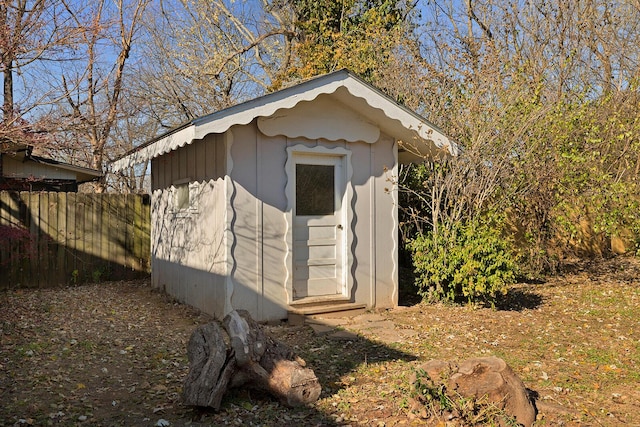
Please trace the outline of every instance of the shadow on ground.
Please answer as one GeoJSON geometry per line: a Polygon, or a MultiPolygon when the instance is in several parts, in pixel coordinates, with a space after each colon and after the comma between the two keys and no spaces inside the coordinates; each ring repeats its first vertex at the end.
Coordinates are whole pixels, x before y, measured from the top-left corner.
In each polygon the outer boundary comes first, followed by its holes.
{"type": "Polygon", "coordinates": [[[535,309],[540,307],[544,301],[543,297],[538,293],[528,288],[518,287],[520,288],[511,288],[503,298],[499,298],[495,305],[496,309],[503,311],[519,311],[535,309]]]}
{"type": "Polygon", "coordinates": [[[189,336],[198,325],[208,322],[211,318],[162,294],[152,291],[147,283],[115,282],[105,284],[64,288],[10,291],[0,292],[0,402],[0,425],[58,425],[145,426],[167,425],[178,426],[256,425],[289,426],[325,426],[344,425],[335,413],[342,410],[339,405],[346,389],[353,386],[361,367],[395,361],[412,361],[414,356],[354,334],[346,340],[316,335],[309,326],[266,326],[269,333],[293,348],[314,371],[320,380],[323,390],[320,400],[310,407],[288,409],[274,399],[259,392],[245,389],[232,390],[225,397],[220,412],[184,406],[181,398],[182,382],[188,371],[186,347],[189,336]]]}
{"type": "MultiPolygon", "coordinates": [[[[335,399],[338,405],[348,404],[340,395],[347,387],[358,386],[355,382],[358,370],[362,367],[376,365],[384,366],[385,362],[410,362],[416,360],[415,356],[396,349],[391,346],[352,333],[316,335],[310,326],[289,326],[285,323],[278,326],[264,326],[269,334],[292,347],[306,362],[308,367],[313,369],[322,386],[322,393],[318,404],[313,407],[293,408],[285,408],[264,392],[243,388],[229,390],[223,399],[221,411],[217,412],[203,408],[190,408],[192,422],[210,423],[219,419],[222,414],[235,412],[235,408],[242,408],[246,411],[259,410],[261,416],[256,420],[265,425],[275,424],[285,426],[311,425],[316,426],[333,426],[344,425],[344,421],[324,410],[324,406],[331,406],[330,400],[335,399]]],[[[238,418],[245,423],[247,418],[238,418]]]]}

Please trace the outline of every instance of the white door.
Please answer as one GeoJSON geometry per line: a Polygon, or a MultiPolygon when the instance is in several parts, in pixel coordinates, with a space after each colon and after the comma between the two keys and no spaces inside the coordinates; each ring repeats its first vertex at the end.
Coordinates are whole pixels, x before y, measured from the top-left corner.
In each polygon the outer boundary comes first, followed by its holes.
{"type": "Polygon", "coordinates": [[[343,203],[345,189],[344,156],[335,156],[304,154],[294,155],[295,166],[295,202],[293,206],[293,300],[302,298],[344,295],[345,291],[346,231],[347,227],[343,203]]]}

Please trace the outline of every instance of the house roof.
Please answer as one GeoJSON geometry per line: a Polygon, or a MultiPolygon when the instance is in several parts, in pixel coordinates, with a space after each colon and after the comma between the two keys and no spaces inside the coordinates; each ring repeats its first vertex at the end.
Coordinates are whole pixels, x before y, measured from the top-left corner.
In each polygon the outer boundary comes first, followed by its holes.
{"type": "Polygon", "coordinates": [[[23,162],[33,162],[50,169],[55,169],[67,171],[74,173],[76,177],[75,181],[78,183],[90,182],[104,175],[101,171],[89,168],[77,166],[52,159],[34,155],[31,154],[32,146],[27,144],[15,143],[11,146],[7,145],[0,149],[0,153],[3,153],[12,157],[16,160],[23,162]]]}
{"type": "Polygon", "coordinates": [[[76,181],[79,183],[89,182],[101,177],[104,174],[98,170],[77,166],[47,158],[31,155],[28,159],[38,163],[50,167],[65,170],[76,173],[76,181]]]}
{"type": "Polygon", "coordinates": [[[435,126],[413,111],[398,104],[380,91],[347,70],[342,70],[310,79],[298,84],[193,120],[145,143],[130,151],[112,165],[116,172],[182,147],[213,133],[223,133],[233,126],[247,124],[259,117],[268,117],[283,109],[291,109],[301,102],[314,100],[321,95],[328,95],[357,112],[371,122],[376,124],[383,131],[401,142],[399,157],[400,163],[406,163],[428,157],[436,157],[443,154],[458,155],[458,147],[435,126]]]}
{"type": "Polygon", "coordinates": [[[0,138],[0,153],[13,153],[21,150],[25,150],[29,148],[29,144],[19,143],[7,138],[0,138]]]}

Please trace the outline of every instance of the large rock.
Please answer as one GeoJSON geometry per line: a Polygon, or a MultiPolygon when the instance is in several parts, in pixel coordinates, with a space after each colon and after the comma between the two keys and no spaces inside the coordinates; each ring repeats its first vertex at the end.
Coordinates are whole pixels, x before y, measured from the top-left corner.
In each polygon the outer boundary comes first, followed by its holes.
{"type": "MultiPolygon", "coordinates": [[[[455,401],[457,396],[465,398],[471,398],[491,404],[508,415],[514,417],[519,424],[530,427],[536,419],[536,410],[522,381],[502,359],[494,357],[468,359],[457,365],[451,362],[436,360],[429,361],[420,368],[428,378],[430,385],[448,395],[451,401],[455,401]]],[[[411,382],[415,385],[419,377],[414,375],[411,382]]],[[[423,397],[420,405],[427,403],[428,398],[423,397]]],[[[455,417],[456,413],[449,416],[455,417]]],[[[424,381],[423,377],[420,381],[424,381]]]]}

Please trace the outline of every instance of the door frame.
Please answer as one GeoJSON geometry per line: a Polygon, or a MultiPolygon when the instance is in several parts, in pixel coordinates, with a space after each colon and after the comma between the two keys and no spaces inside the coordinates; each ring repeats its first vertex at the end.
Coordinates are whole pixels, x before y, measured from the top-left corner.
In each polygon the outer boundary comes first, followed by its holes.
{"type": "Polygon", "coordinates": [[[329,147],[322,145],[311,146],[302,144],[297,144],[287,148],[287,158],[285,166],[286,178],[285,194],[287,201],[287,207],[285,213],[285,217],[287,225],[286,236],[287,253],[285,259],[285,269],[287,276],[284,284],[287,297],[287,304],[342,299],[350,299],[353,282],[351,271],[353,263],[353,257],[351,247],[353,241],[352,224],[353,213],[352,200],[353,194],[351,180],[353,173],[351,162],[351,151],[343,147],[329,147]],[[294,299],[293,284],[294,260],[294,243],[293,230],[295,225],[293,216],[296,198],[295,178],[297,159],[301,157],[310,157],[308,156],[328,157],[340,159],[343,173],[344,187],[341,203],[341,215],[340,222],[343,226],[343,243],[342,248],[336,248],[342,251],[342,292],[335,295],[294,299]]]}

